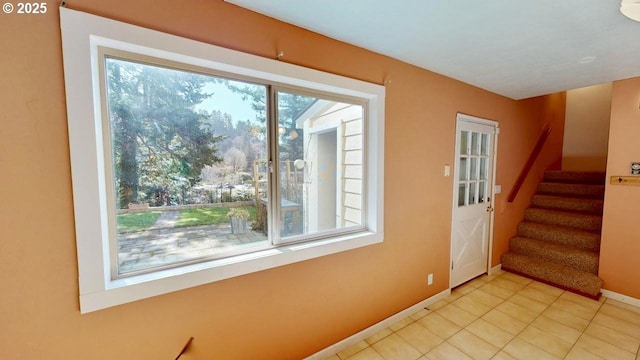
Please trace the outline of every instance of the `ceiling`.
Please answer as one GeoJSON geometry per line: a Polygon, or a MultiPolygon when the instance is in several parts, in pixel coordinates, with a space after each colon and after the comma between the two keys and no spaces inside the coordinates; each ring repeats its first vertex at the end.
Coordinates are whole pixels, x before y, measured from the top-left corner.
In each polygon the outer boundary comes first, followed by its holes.
{"type": "Polygon", "coordinates": [[[225,0],[231,3],[277,19],[435,72],[513,99],[522,99],[617,80],[640,76],[640,23],[631,20],[620,14],[620,0],[542,0],[526,1],[504,0],[334,0],[225,0]]]}

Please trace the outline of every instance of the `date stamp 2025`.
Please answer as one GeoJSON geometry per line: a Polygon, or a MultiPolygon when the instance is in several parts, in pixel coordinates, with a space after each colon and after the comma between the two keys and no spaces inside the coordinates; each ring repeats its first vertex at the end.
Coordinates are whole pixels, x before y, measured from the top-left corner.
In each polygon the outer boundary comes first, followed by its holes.
{"type": "Polygon", "coordinates": [[[6,14],[11,14],[15,12],[17,14],[43,14],[47,13],[47,2],[34,3],[22,2],[15,3],[7,2],[2,5],[2,11],[6,14]]]}

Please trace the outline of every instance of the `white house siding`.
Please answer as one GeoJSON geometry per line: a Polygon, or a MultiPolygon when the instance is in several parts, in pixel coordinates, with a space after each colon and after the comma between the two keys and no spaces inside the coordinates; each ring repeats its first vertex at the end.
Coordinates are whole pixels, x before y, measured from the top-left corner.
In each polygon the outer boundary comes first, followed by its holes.
{"type": "Polygon", "coordinates": [[[344,145],[342,153],[343,172],[342,181],[342,225],[344,227],[362,225],[362,210],[363,206],[362,201],[363,151],[363,131],[362,108],[358,106],[351,106],[358,111],[357,116],[342,122],[342,134],[344,145]]]}
{"type": "MultiPolygon", "coordinates": [[[[325,101],[323,104],[318,104],[313,114],[307,114],[307,118],[301,118],[304,129],[306,146],[308,150],[308,160],[317,165],[321,157],[318,151],[323,147],[318,142],[322,133],[335,132],[337,139],[336,168],[336,194],[335,209],[330,209],[321,206],[321,198],[328,194],[323,194],[317,183],[312,181],[306,191],[309,200],[305,213],[308,227],[306,230],[312,232],[321,230],[321,219],[327,214],[320,214],[328,211],[335,212],[335,228],[361,225],[363,220],[362,188],[363,164],[363,106],[325,101]]],[[[317,166],[314,164],[312,178],[319,176],[317,166]]]]}

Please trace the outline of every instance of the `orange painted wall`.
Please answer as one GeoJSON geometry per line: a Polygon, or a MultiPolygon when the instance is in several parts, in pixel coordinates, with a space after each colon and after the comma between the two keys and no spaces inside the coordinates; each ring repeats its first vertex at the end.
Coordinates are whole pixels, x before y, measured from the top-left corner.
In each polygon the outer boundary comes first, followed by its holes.
{"type": "MultiPolygon", "coordinates": [[[[640,234],[637,229],[640,218],[640,187],[631,186],[611,185],[607,184],[606,188],[602,235],[599,276],[605,281],[602,288],[636,298],[640,298],[640,271],[638,257],[640,253],[640,234]]],[[[631,162],[640,162],[640,149],[638,135],[640,131],[640,77],[613,83],[607,168],[607,176],[629,175],[629,167],[631,162]]]]}
{"type": "Polygon", "coordinates": [[[567,91],[567,95],[565,118],[565,135],[563,141],[563,150],[562,169],[580,171],[606,171],[607,155],[609,132],[609,123],[611,108],[611,96],[612,82],[567,91]]]}
{"type": "Polygon", "coordinates": [[[374,53],[314,34],[217,0],[160,1],[156,0],[69,0],[71,8],[271,58],[281,49],[286,61],[373,82],[389,77],[386,108],[385,243],[256,273],[86,314],[79,314],[74,222],[57,2],[49,1],[47,15],[0,15],[0,122],[0,325],[0,358],[44,359],[172,359],[191,335],[196,339],[185,359],[295,359],[310,355],[428,297],[448,288],[452,177],[443,177],[444,164],[453,164],[456,112],[497,120],[501,127],[497,182],[504,187],[497,200],[494,266],[505,250],[543,168],[561,159],[564,94],[514,101],[374,53]],[[545,122],[556,124],[552,138],[514,205],[503,201],[545,122]],[[427,273],[435,273],[434,286],[425,286],[427,273]]]}
{"type": "Polygon", "coordinates": [[[523,220],[524,211],[530,204],[531,197],[536,191],[537,186],[547,169],[559,170],[561,166],[564,131],[564,113],[566,97],[566,93],[558,93],[539,98],[525,100],[518,103],[519,109],[514,121],[510,118],[500,122],[500,133],[496,184],[502,184],[502,193],[496,196],[495,210],[494,239],[492,258],[492,266],[500,265],[500,256],[508,250],[508,240],[515,235],[517,224],[523,220]],[[526,161],[535,145],[542,130],[547,123],[551,127],[551,132],[518,194],[512,203],[507,202],[507,198],[526,161]],[[516,119],[526,119],[529,121],[521,121],[516,119]]]}

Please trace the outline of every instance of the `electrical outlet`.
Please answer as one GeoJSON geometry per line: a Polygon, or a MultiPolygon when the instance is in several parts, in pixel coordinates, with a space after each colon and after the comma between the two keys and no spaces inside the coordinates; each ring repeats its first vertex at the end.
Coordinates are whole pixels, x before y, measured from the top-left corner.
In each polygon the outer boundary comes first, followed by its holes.
{"type": "Polygon", "coordinates": [[[427,284],[429,286],[433,285],[433,275],[431,272],[429,275],[428,273],[427,284]]]}

